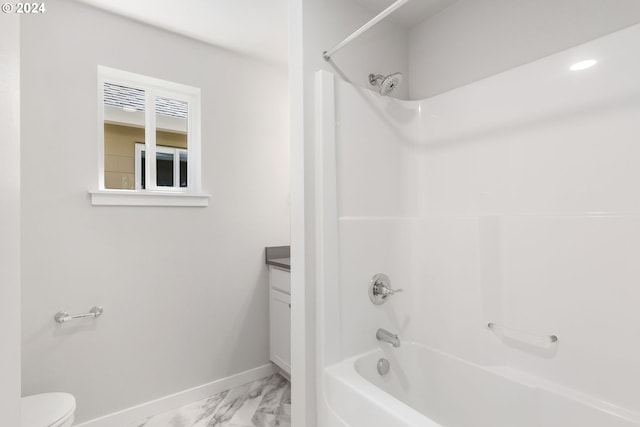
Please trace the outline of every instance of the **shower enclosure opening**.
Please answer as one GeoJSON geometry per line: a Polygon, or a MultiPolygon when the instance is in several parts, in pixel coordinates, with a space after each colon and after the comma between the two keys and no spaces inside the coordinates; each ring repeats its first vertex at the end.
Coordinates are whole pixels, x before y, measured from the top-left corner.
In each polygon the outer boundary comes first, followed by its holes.
{"type": "MultiPolygon", "coordinates": [[[[559,427],[640,427],[638,350],[639,318],[635,288],[640,278],[637,260],[640,249],[639,145],[640,125],[640,62],[637,55],[640,25],[636,25],[425,100],[403,101],[352,85],[323,70],[316,73],[317,123],[317,190],[318,348],[319,414],[322,427],[559,427]],[[371,298],[371,276],[381,272],[398,292],[379,305],[371,298]],[[572,72],[571,63],[595,57],[597,65],[572,72]]],[[[389,77],[371,75],[371,82],[384,92],[397,84],[385,83],[389,77]]]]}

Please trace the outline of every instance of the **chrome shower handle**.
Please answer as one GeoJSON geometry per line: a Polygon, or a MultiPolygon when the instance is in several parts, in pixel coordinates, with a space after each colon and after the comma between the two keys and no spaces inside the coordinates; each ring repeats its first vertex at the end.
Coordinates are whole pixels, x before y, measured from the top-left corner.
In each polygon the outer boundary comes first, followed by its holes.
{"type": "Polygon", "coordinates": [[[390,280],[387,275],[382,273],[378,273],[372,277],[371,281],[369,285],[369,297],[372,303],[376,305],[379,305],[385,302],[388,297],[396,293],[404,291],[402,289],[395,289],[391,288],[391,284],[390,280]]]}
{"type": "Polygon", "coordinates": [[[399,292],[402,292],[403,290],[402,288],[398,289],[392,289],[388,287],[381,283],[380,282],[377,286],[377,288],[378,292],[383,295],[389,296],[399,292]]]}

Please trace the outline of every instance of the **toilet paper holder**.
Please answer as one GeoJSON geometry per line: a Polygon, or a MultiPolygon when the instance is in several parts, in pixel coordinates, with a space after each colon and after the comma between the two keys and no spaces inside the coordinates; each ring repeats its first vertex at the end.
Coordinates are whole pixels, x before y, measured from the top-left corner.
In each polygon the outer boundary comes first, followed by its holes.
{"type": "Polygon", "coordinates": [[[59,312],[54,315],[54,320],[58,323],[64,323],[68,321],[83,318],[96,318],[102,315],[104,311],[103,307],[99,306],[95,306],[90,309],[89,313],[80,314],[74,315],[69,314],[68,312],[62,311],[59,312]]]}

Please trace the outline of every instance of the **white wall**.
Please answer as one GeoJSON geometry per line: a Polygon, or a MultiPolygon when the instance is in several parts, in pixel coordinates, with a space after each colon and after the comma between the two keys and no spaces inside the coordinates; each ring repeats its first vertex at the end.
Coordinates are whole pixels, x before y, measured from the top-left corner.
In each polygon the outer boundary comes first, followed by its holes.
{"type": "MultiPolygon", "coordinates": [[[[315,292],[315,251],[314,134],[314,72],[323,69],[338,73],[343,79],[355,82],[360,85],[368,85],[368,74],[373,73],[387,74],[396,71],[407,72],[407,39],[404,31],[388,22],[382,23],[335,55],[330,63],[323,61],[322,52],[331,48],[376,15],[351,1],[337,0],[304,0],[300,5],[290,1],[290,36],[291,44],[290,57],[293,98],[291,115],[293,160],[301,167],[294,168],[292,198],[293,211],[296,218],[292,218],[292,336],[294,352],[300,351],[300,357],[292,359],[293,396],[299,398],[293,406],[292,425],[316,426],[315,339],[315,292]],[[305,390],[299,390],[302,383],[305,390]]],[[[396,96],[407,97],[408,87],[400,87],[396,96]]]]}
{"type": "Polygon", "coordinates": [[[22,95],[22,119],[23,394],[57,390],[72,392],[78,399],[77,420],[82,421],[193,387],[268,363],[268,277],[263,258],[264,246],[289,244],[289,159],[286,70],[106,13],[72,1],[60,0],[41,17],[22,20],[22,79],[25,83],[22,95]],[[97,68],[99,64],[202,88],[202,189],[212,195],[208,208],[91,207],[87,191],[97,186],[97,68]],[[97,303],[106,308],[102,318],[57,326],[51,318],[56,311],[84,312],[97,303]]]}
{"type": "MultiPolygon", "coordinates": [[[[333,335],[339,335],[342,358],[382,345],[375,341],[375,330],[381,326],[399,334],[403,341],[416,341],[484,366],[502,365],[593,397],[594,404],[640,413],[636,390],[640,375],[637,365],[640,349],[636,337],[640,332],[640,315],[636,307],[640,292],[635,284],[640,280],[638,233],[640,226],[639,158],[640,62],[636,54],[640,36],[640,24],[417,103],[372,99],[345,83],[336,84],[336,137],[340,262],[339,301],[327,300],[343,314],[333,335]],[[366,287],[372,273],[388,273],[394,286],[406,289],[382,306],[372,306],[366,298],[366,287]],[[569,70],[570,64],[587,57],[600,60],[595,67],[577,73],[569,70]],[[485,326],[492,321],[527,333],[509,333],[501,339],[485,326]],[[559,343],[550,345],[530,335],[559,335],[559,343]]],[[[322,286],[337,286],[335,279],[322,286]]]]}
{"type": "Polygon", "coordinates": [[[414,294],[420,327],[408,332],[411,337],[480,364],[500,363],[568,387],[623,408],[640,412],[635,386],[640,379],[636,364],[640,351],[637,341],[630,338],[639,333],[640,316],[634,304],[640,297],[637,287],[640,271],[635,260],[640,254],[638,240],[640,200],[637,196],[640,177],[637,169],[640,102],[640,63],[636,54],[640,37],[640,24],[421,102],[423,126],[420,172],[418,195],[421,229],[414,235],[422,242],[413,256],[419,266],[414,294]],[[559,344],[548,347],[527,335],[515,334],[501,341],[485,327],[491,321],[537,335],[558,334],[559,344]],[[569,71],[570,64],[585,58],[599,59],[597,66],[580,72],[569,71]]]}
{"type": "Polygon", "coordinates": [[[431,17],[412,29],[410,35],[410,51],[409,82],[411,99],[422,99],[464,85],[571,47],[640,21],[640,2],[633,0],[536,0],[459,0],[450,7],[431,17]]]}
{"type": "MultiPolygon", "coordinates": [[[[291,322],[291,384],[292,399],[296,399],[296,404],[292,405],[291,422],[295,425],[315,425],[315,385],[314,376],[307,373],[313,369],[314,357],[314,330],[315,324],[313,314],[307,314],[307,297],[314,289],[306,289],[306,254],[305,179],[304,114],[304,102],[303,43],[302,39],[303,23],[302,2],[295,0],[288,0],[288,54],[290,121],[289,135],[291,143],[291,213],[291,322]]],[[[314,301],[309,297],[311,305],[314,301]]]]}
{"type": "Polygon", "coordinates": [[[0,200],[0,266],[0,322],[3,326],[2,347],[0,354],[0,412],[3,424],[15,426],[20,425],[20,243],[20,62],[19,36],[20,28],[20,21],[17,15],[5,15],[0,18],[0,200]]]}
{"type": "MultiPolygon", "coordinates": [[[[339,351],[333,354],[346,358],[380,345],[375,338],[377,328],[384,328],[406,339],[407,328],[418,326],[410,322],[416,317],[411,302],[416,299],[412,290],[414,263],[413,257],[415,225],[418,213],[417,209],[418,153],[410,136],[416,128],[411,125],[419,117],[416,103],[384,98],[369,90],[363,90],[337,80],[335,90],[337,126],[335,144],[337,163],[337,196],[339,273],[338,280],[328,279],[325,285],[330,286],[338,282],[340,333],[330,332],[327,337],[328,346],[337,344],[330,342],[331,336],[340,336],[339,351]],[[366,294],[373,275],[378,273],[388,274],[394,288],[404,288],[407,292],[398,294],[382,305],[373,305],[366,294]]],[[[329,296],[326,300],[327,307],[332,307],[334,302],[329,296]]],[[[337,314],[325,314],[331,318],[337,314]]]]}

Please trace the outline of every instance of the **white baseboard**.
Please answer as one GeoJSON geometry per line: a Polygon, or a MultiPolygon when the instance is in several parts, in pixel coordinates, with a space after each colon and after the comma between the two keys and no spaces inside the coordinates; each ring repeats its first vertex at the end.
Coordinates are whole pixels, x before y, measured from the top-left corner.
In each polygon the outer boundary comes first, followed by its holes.
{"type": "Polygon", "coordinates": [[[148,417],[166,412],[211,396],[221,392],[268,376],[278,371],[272,364],[269,364],[246,371],[177,393],[135,406],[76,425],[75,427],[104,427],[125,426],[148,417]]]}

